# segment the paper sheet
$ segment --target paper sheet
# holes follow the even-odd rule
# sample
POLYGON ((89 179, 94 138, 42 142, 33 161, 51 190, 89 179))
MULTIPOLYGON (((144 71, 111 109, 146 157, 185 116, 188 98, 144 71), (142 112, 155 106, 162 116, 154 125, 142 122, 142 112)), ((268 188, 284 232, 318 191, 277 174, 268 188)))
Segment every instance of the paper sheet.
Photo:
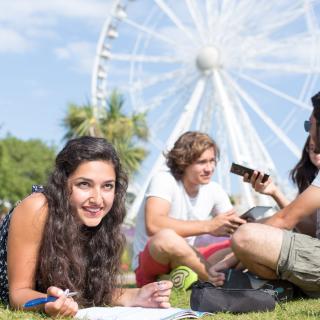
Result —
POLYGON ((155 308, 127 307, 91 307, 93 308, 81 309, 79 310, 75 317, 78 319, 89 320, 165 320, 182 319, 187 317, 192 318, 197 318, 201 317, 205 313, 190 310, 186 309, 174 308, 165 309, 155 308))

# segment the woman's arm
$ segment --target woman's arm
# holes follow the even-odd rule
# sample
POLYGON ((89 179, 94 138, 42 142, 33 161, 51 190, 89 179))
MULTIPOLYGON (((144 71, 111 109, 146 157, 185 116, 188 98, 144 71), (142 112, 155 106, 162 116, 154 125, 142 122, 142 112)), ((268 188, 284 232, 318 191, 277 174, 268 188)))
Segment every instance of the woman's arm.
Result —
MULTIPOLYGON (((43 194, 39 193, 34 193, 22 201, 15 209, 12 215, 9 228, 8 238, 7 263, 10 305, 16 309, 22 309, 24 304, 29 300, 41 297, 47 297, 46 293, 39 292, 35 290, 35 276, 38 259, 38 255, 47 216, 47 211, 46 200, 43 194)), ((60 297, 57 301, 34 307, 33 310, 43 310, 52 316, 59 315, 74 315, 75 303, 70 299, 65 297, 59 288, 48 288, 48 294, 60 297)))
POLYGON ((275 184, 269 176, 268 180, 266 182, 262 182, 262 181, 264 174, 257 171, 254 171, 254 172, 249 180, 248 175, 246 173, 243 179, 244 182, 249 182, 252 186, 252 187, 255 191, 265 195, 271 196, 277 204, 281 210, 282 209, 290 203, 289 201, 275 184))
POLYGON ((15 209, 12 215, 9 228, 8 237, 7 261, 8 267, 9 294, 10 304, 13 308, 21 308, 26 301, 32 299, 45 296, 45 294, 35 291, 35 276, 38 252, 42 237, 45 222, 47 214, 47 209, 45 203, 45 197, 41 194, 33 194, 21 202, 15 209))
POLYGON ((168 281, 162 281, 150 283, 140 288, 115 289, 114 296, 112 304, 117 305, 130 307, 137 306, 153 308, 169 308, 170 306, 169 300, 172 286, 172 282, 168 281))

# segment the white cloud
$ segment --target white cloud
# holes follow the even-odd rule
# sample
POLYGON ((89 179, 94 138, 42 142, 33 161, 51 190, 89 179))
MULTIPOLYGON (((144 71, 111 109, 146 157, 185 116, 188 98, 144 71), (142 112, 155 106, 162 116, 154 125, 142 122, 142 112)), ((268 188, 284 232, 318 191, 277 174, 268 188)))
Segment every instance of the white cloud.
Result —
POLYGON ((70 50, 66 48, 56 48, 54 51, 56 56, 60 59, 63 60, 68 60, 70 57, 70 50))
POLYGON ((31 43, 19 33, 11 29, 0 28, 0 53, 5 53, 10 52, 15 53, 20 52, 24 52, 30 49, 31 43))
POLYGON ((48 16, 53 17, 85 18, 86 19, 104 19, 109 12, 112 1, 110 0, 57 0, 53 1, 33 0, 5 0, 0 2, 0 22, 7 22, 14 25, 19 25, 27 22, 31 24, 35 21, 36 22, 42 21, 42 25, 53 22, 47 19, 48 16))
POLYGON ((58 58, 62 60, 68 60, 72 61, 73 69, 80 73, 86 73, 90 74, 92 70, 94 55, 96 47, 96 43, 82 42, 74 42, 70 43, 65 47, 56 48, 55 53, 58 58))
POLYGON ((53 1, 33 0, 2 0, 0 3, 0 52, 22 53, 36 45, 41 39, 51 37, 49 38, 59 37, 59 30, 61 19, 74 19, 81 20, 82 24, 86 25, 90 28, 100 29, 103 22, 110 10, 111 0, 57 0, 53 1))

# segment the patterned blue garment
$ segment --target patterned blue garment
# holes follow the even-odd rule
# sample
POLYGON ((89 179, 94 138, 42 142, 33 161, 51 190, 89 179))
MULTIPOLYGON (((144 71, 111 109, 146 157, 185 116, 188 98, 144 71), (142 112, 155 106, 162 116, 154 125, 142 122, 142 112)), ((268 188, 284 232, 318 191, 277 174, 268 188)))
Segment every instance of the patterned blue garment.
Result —
POLYGON ((7 242, 9 225, 13 210, 11 210, 4 218, 0 226, 0 301, 3 303, 8 304, 9 302, 9 292, 7 274, 7 242))

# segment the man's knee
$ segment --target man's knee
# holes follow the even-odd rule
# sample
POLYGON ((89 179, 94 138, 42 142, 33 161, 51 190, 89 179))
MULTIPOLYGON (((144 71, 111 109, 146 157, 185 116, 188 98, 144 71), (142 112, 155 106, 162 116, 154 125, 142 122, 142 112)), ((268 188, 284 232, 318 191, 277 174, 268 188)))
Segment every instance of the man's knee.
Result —
POLYGON ((250 223, 246 223, 248 224, 241 225, 233 235, 231 240, 231 244, 232 250, 236 253, 242 253, 247 252, 252 245, 258 240, 260 229, 258 224, 250 223))
POLYGON ((254 258, 262 264, 274 267, 275 264, 278 259, 280 252, 282 244, 283 232, 282 230, 274 227, 262 224, 256 223, 249 223, 239 227, 232 237, 232 249, 238 257, 246 257, 250 259, 254 258))
POLYGON ((179 236, 174 230, 170 229, 162 229, 149 239, 149 247, 152 253, 153 252, 155 251, 159 252, 168 253, 172 253, 177 254, 180 249, 182 244, 188 245, 187 244, 183 237, 179 236))

